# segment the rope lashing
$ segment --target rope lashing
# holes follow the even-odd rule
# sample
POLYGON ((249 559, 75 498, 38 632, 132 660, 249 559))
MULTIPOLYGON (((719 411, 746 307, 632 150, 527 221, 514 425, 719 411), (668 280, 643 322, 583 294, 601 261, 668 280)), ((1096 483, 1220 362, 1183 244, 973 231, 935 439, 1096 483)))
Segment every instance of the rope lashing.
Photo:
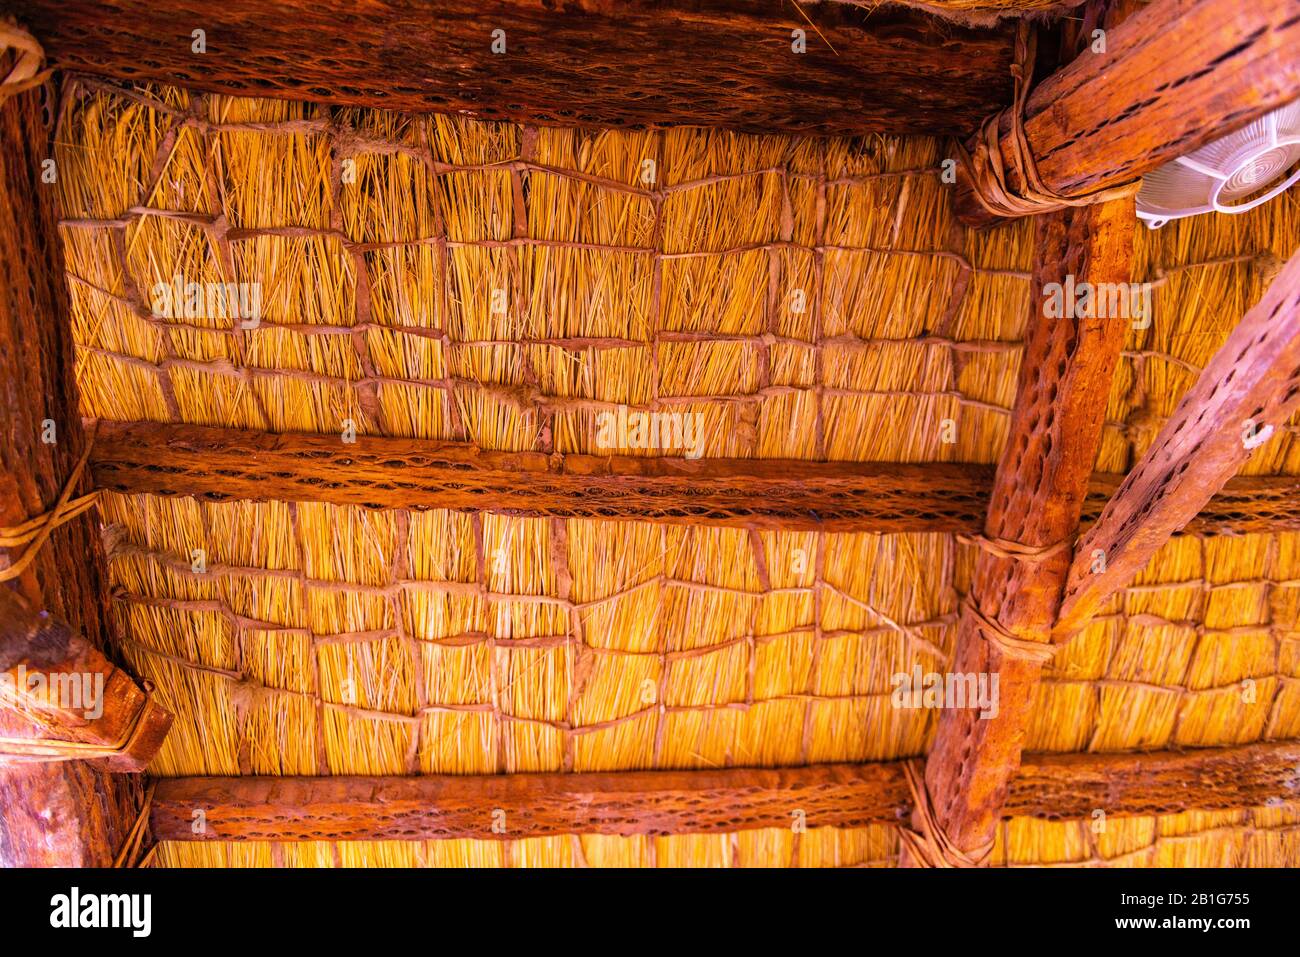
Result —
POLYGON ((156 843, 145 850, 145 842, 148 836, 150 815, 156 786, 156 781, 149 785, 144 795, 141 807, 119 853, 114 859, 113 868, 141 868, 149 866, 157 849, 156 843))
POLYGON ((997 620, 984 614, 976 602, 967 595, 962 601, 963 605, 974 617, 983 638, 997 649, 1003 658, 1036 661, 1044 664, 1051 661, 1055 654, 1055 645, 1031 641, 1020 638, 1011 632, 997 620))
POLYGON ((919 830, 899 826, 900 837, 918 866, 933 868, 970 868, 981 867, 992 853, 993 840, 969 853, 964 852, 953 843, 939 822, 924 779, 923 765, 919 761, 911 760, 903 763, 904 774, 914 806, 913 822, 919 830))
POLYGON ((1083 206, 1122 198, 1135 194, 1141 186, 1140 179, 1078 195, 1068 195, 1056 192, 1047 185, 1040 174, 1025 131, 1025 109, 1029 94, 1036 44, 1035 36, 1027 22, 1021 20, 1015 42, 1015 55, 1011 68, 1014 84, 1013 104, 985 119, 976 137, 973 154, 959 139, 955 141, 959 163, 969 179, 976 199, 987 212, 998 217, 1017 217, 1044 213, 1070 206, 1083 206), (1009 179, 1000 143, 1002 122, 1005 118, 1010 129, 1010 163, 1017 179, 1009 179), (1011 184, 1017 181, 1022 184, 1018 189, 1011 184))
POLYGON ((1000 558, 1036 564, 1073 545, 1072 541, 1064 540, 1045 546, 1030 546, 1005 539, 983 535, 967 535, 959 532, 957 539, 960 543, 978 547, 1000 558))
MULTIPOLYGON (((975 619, 982 636, 999 651, 1002 657, 1037 661, 1045 664, 1054 657, 1054 646, 1019 638, 997 620, 988 616, 968 594, 962 603, 975 619)), ((1033 564, 1037 564, 1062 551, 1073 547, 1073 541, 1068 539, 1044 546, 1030 546, 1004 539, 982 535, 973 536, 958 534, 958 542, 978 547, 999 558, 1033 564)))
POLYGON ((43 49, 38 41, 28 32, 10 22, 0 21, 0 54, 9 49, 16 51, 16 62, 0 83, 0 103, 9 97, 41 85, 51 74, 51 70, 41 70, 45 58, 43 49))
POLYGON ((131 720, 114 742, 107 744, 38 738, 24 738, 0 737, 0 757, 18 763, 43 763, 100 758, 126 753, 132 746, 143 728, 143 717, 150 707, 147 697, 131 716, 131 720))
POLYGON ((54 530, 61 525, 77 517, 93 507, 98 498, 98 490, 72 499, 72 494, 80 479, 90 456, 94 437, 92 433, 87 439, 85 450, 75 466, 58 500, 52 509, 19 525, 10 527, 0 527, 0 548, 10 549, 26 546, 19 558, 10 566, 0 570, 0 583, 15 579, 26 571, 54 530))

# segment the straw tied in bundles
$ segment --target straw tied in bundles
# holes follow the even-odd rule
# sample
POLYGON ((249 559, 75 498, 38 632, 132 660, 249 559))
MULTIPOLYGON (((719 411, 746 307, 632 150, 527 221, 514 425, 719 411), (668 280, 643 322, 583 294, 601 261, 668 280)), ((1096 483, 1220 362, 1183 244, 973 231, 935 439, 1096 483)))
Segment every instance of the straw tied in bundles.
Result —
POLYGON ((237 320, 244 329, 256 329, 260 323, 262 299, 260 282, 208 282, 186 281, 184 276, 176 273, 169 282, 159 282, 151 289, 151 306, 154 317, 172 319, 218 319, 237 320))
POLYGON ((596 417, 596 446, 601 449, 618 450, 682 450, 684 458, 697 459, 702 455, 704 439, 703 414, 688 412, 656 412, 630 411, 627 406, 619 405, 616 411, 602 411, 596 417))
POLYGON ((979 709, 979 718, 987 720, 996 717, 999 710, 999 673, 924 673, 918 663, 911 672, 901 672, 892 676, 893 691, 890 698, 892 707, 906 709, 979 709))

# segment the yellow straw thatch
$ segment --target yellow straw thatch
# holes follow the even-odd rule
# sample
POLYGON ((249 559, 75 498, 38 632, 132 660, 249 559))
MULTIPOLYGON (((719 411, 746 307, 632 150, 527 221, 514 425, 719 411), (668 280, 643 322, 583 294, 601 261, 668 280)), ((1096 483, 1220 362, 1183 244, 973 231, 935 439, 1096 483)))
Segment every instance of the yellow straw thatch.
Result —
MULTIPOLYGON (((929 139, 802 140, 689 130, 592 133, 184 94, 155 87, 106 88, 83 82, 70 89, 56 148, 83 412, 91 416, 339 434, 343 431, 472 441, 488 449, 609 452, 597 444, 596 417, 618 407, 699 414, 703 455, 855 460, 995 462, 1003 446, 1029 308, 1032 224, 1020 221, 983 234, 960 231, 937 171, 941 145, 929 139), (260 283, 262 316, 254 329, 214 317, 150 316, 150 290, 177 275, 198 283, 260 283)), ((178 719, 152 769, 157 775, 474 773, 724 767, 890 759, 925 754, 936 713, 890 707, 891 675, 944 668, 975 552, 944 535, 793 534, 424 512, 105 495, 101 504, 123 654, 178 719)), ((1300 535, 1174 539, 1047 671, 1026 743, 1031 750, 1065 751, 1207 746, 1300 736, 1300 535)), ((1108 409, 1099 469, 1126 471, 1300 235, 1300 207, 1287 195, 1244 216, 1182 221, 1138 238, 1137 280, 1153 282, 1154 323, 1130 334, 1108 409)), ((896 858, 894 833, 884 828, 695 836, 321 845, 164 845, 160 863, 244 866, 872 865, 896 858)), ((999 864, 1295 863, 1298 851, 1293 808, 1223 815, 1059 824, 1012 820, 1000 833, 999 864)), ((1264 445, 1249 471, 1300 472, 1295 428, 1264 445)))

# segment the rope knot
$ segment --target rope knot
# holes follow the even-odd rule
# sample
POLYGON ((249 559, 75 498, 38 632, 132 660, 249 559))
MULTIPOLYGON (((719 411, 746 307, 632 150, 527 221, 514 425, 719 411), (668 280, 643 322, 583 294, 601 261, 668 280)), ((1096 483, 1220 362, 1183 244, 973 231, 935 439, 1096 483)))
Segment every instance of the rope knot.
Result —
POLYGON ((29 33, 12 22, 0 21, 0 52, 15 51, 15 63, 0 83, 0 101, 40 85, 51 75, 51 70, 41 70, 45 58, 43 49, 38 41, 29 33))
POLYGON ((0 584, 21 576, 36 557, 42 547, 56 528, 89 510, 98 501, 99 489, 74 499, 72 495, 83 473, 93 447, 94 436, 93 432, 87 438, 85 450, 72 471, 54 507, 48 511, 16 526, 0 527, 0 549, 10 549, 26 546, 21 555, 7 567, 0 570, 0 584))
POLYGON ((1141 185, 1140 179, 1118 186, 1107 187, 1079 195, 1062 194, 1050 189, 1040 174, 1025 131, 1025 108, 1029 96, 1036 41, 1027 21, 1021 20, 1017 34, 1014 61, 1011 68, 1014 84, 1013 104, 987 118, 976 136, 973 154, 959 139, 956 144, 958 162, 969 178, 975 198, 986 211, 999 218, 1035 215, 1071 206, 1081 206, 1118 199, 1135 194, 1141 185), (1010 129, 1010 169, 1005 165, 1001 144, 1001 127, 1005 119, 1010 129), (1008 177, 1009 170, 1015 170, 1015 178, 1008 177))
POLYGON ((914 805, 913 822, 917 829, 899 827, 900 838, 918 866, 930 868, 972 868, 984 866, 992 852, 993 846, 992 840, 969 853, 963 851, 953 843, 938 820, 924 777, 923 767, 918 760, 904 761, 903 771, 914 805))

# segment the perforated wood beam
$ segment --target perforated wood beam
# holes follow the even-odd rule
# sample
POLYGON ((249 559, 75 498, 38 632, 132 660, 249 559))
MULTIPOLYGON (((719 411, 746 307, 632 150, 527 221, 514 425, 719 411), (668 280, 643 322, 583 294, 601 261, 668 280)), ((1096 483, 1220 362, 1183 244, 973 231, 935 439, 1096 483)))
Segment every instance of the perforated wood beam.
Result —
POLYGON ((968 29, 898 5, 867 11, 852 4, 730 0, 443 0, 435 5, 395 0, 369 0, 361 10, 350 0, 225 0, 26 0, 4 4, 24 19, 55 64, 69 70, 177 84, 204 91, 414 111, 431 111, 563 126, 661 127, 667 125, 718 126, 753 132, 852 135, 870 132, 967 134, 987 114, 1010 99, 1011 28, 968 29), (205 30, 206 53, 194 53, 192 31, 205 30), (795 53, 793 30, 804 32, 807 52, 795 53))
POLYGON ((1080 541, 1075 550, 1056 631, 1056 640, 1063 640, 1083 625, 1112 593, 1125 586, 1167 539, 1186 525, 1204 503, 1238 471, 1256 449, 1300 407, 1300 256, 1297 252, 1286 264, 1258 304, 1247 313, 1189 390, 1145 454, 1104 509, 1100 519, 1080 541))
MULTIPOLYGON (((818 765, 799 768, 473 776, 271 778, 265 777, 202 777, 159 780, 151 809, 155 838, 174 841, 340 841, 472 838, 509 840, 566 834, 631 836, 722 832, 759 828, 788 828, 799 819, 809 827, 896 824, 910 813, 911 801, 900 764, 818 765)), ((1094 809, 1102 808, 1108 816, 1147 815, 1256 807, 1293 796, 1300 783, 1300 744, 1289 742, 1200 751, 1102 755, 1027 755, 1003 811, 1004 816, 1091 821, 1094 809)))
MULTIPOLYGON (((1129 181, 1242 126, 1300 96, 1300 10, 1294 0, 1155 0, 1106 32, 1104 53, 1087 51, 1037 85, 1026 104, 1025 134, 1042 179, 1050 189, 1063 194, 1080 194, 1129 181)), ((988 225, 994 218, 975 202, 967 183, 959 183, 958 213, 967 225, 988 225)), ((1001 153, 1009 165, 1012 154, 1011 124, 1005 117, 1001 126, 1001 153)))
MULTIPOLYGON (((40 91, 32 91, 0 101, 0 407, 0 527, 12 527, 48 510, 57 500, 81 453, 84 441, 75 397, 70 319, 60 246, 56 231, 55 186, 41 182, 41 161, 49 157, 50 132, 44 124, 40 91)), ((0 768, 0 866, 100 866, 111 864, 136 815, 141 793, 137 778, 110 774, 78 761, 0 768)), ((33 607, 73 624, 93 646, 103 647, 106 604, 100 539, 92 517, 88 513, 57 528, 25 573, 0 587, 15 592, 33 607)), ((0 568, 11 567, 22 550, 0 548, 0 568)), ((12 66, 0 54, 0 74, 12 66)))
POLYGON ((91 461, 96 485, 116 491, 190 495, 211 499, 318 501, 379 507, 432 507, 538 516, 612 518, 743 527, 843 530, 955 529, 979 520, 988 489, 980 490, 980 477, 959 465, 861 465, 796 461, 691 459, 672 457, 557 455, 481 451, 467 444, 359 436, 348 445, 337 435, 281 435, 185 425, 103 422, 91 461))
MULTIPOLYGON (((1070 542, 1075 535, 1101 435, 1107 400, 1128 323, 1123 319, 1043 317, 1044 285, 1073 276, 1077 282, 1127 283, 1130 277, 1134 219, 1131 199, 1042 216, 1035 220, 1035 259, 1026 342, 1006 446, 997 468, 983 535, 1039 550, 1070 542)), ((1042 662, 1019 655, 1007 655, 989 641, 989 626, 963 604, 951 671, 956 673, 999 674, 1000 704, 996 716, 985 720, 975 709, 944 709, 925 768, 925 782, 938 824, 963 855, 984 862, 1018 761, 1042 662)), ((968 598, 984 617, 1024 642, 1046 643, 1056 615, 1070 560, 1068 546, 1026 562, 985 550, 979 553, 968 598)), ((905 850, 901 863, 920 864, 905 850)))
MULTIPOLYGON (((201 426, 100 422, 90 465, 96 486, 121 492, 195 496, 209 501, 312 501, 383 508, 444 508, 468 511, 493 511, 541 517, 583 517, 794 530, 980 532, 988 506, 994 469, 977 464, 821 463, 799 461, 613 457, 482 452, 463 444, 364 436, 347 445, 334 435, 270 434, 201 426)), ((1300 529, 1300 476, 1234 478, 1191 522, 1186 531, 1213 535, 1300 529)), ((1083 512, 1084 523, 1094 520, 1122 482, 1122 475, 1093 474, 1083 512)))

